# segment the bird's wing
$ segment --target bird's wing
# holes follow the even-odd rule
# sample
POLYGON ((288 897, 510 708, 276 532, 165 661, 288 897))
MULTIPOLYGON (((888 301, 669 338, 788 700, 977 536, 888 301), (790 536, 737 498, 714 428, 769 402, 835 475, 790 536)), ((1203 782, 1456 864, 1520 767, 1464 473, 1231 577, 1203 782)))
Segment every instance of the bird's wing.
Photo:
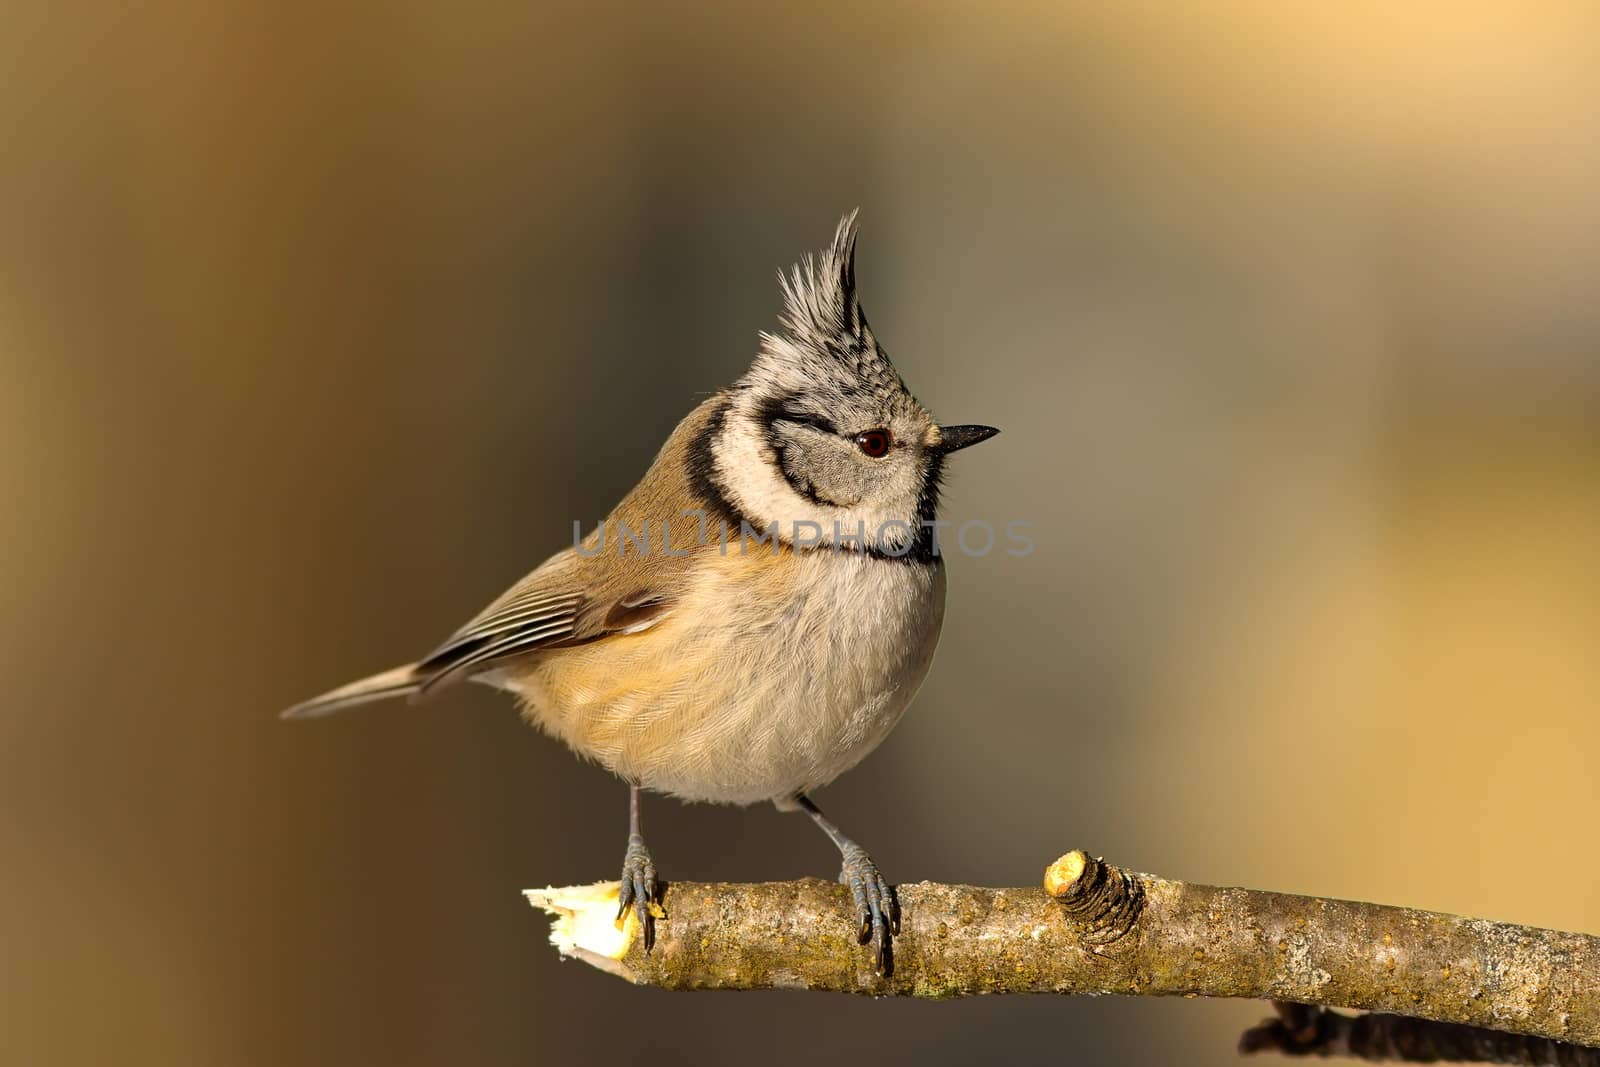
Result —
POLYGON ((489 669, 504 660, 538 650, 568 646, 648 629, 667 616, 686 594, 701 561, 720 548, 708 540, 704 516, 713 505, 697 487, 695 475, 706 440, 719 423, 727 399, 720 394, 703 402, 679 424, 639 483, 603 524, 582 541, 583 551, 568 549, 555 555, 496 600, 415 667, 419 692, 489 669), (644 534, 648 542, 642 551, 630 551, 620 528, 644 534))
POLYGON ((584 643, 615 635, 642 632, 666 616, 677 598, 676 590, 616 581, 617 574, 598 575, 570 550, 552 558, 505 593, 415 666, 421 694, 447 682, 492 669, 504 660, 538 650, 584 643))

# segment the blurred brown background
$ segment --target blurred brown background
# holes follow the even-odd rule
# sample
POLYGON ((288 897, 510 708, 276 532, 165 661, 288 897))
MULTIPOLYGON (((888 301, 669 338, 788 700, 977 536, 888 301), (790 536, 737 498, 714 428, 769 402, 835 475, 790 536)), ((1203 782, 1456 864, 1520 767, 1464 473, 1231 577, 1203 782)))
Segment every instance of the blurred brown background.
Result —
MULTIPOLYGON (((1007 1062, 1049 1047, 1109 1063, 1225 1063, 1255 1004, 1011 998, 933 1005, 792 994, 666 996, 558 962, 519 889, 611 876, 624 846, 625 790, 518 723, 508 700, 471 690, 301 726, 275 720, 280 706, 422 652, 620 496, 696 398, 739 374, 779 304, 773 275, 861 205, 863 298, 879 334, 918 395, 946 419, 999 424, 1005 435, 953 465, 948 516, 1034 522, 1035 556, 952 559, 950 622, 928 687, 888 745, 819 799, 897 877, 1022 884, 1073 845, 1168 875, 1394 902, 1600 932, 1594 762, 1600 739, 1600 15, 1592 3, 1281 4, 656 6, 190 4, 157 10, 10 4, 0 47, 0 651, 8 694, 0 715, 0 1061, 19 1064, 805 1063, 863 1048, 887 1062, 1007 1062)), ((656 802, 646 816, 666 876, 752 879, 834 873, 831 846, 795 817, 656 802)))

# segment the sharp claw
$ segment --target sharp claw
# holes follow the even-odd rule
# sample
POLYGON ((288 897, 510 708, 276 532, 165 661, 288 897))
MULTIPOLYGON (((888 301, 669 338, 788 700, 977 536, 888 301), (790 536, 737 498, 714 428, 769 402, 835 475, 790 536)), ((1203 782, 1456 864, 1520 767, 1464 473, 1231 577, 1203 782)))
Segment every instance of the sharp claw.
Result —
POLYGON ((892 937, 900 932, 900 914, 898 901, 893 889, 881 875, 867 854, 856 847, 846 852, 840 881, 850 887, 858 925, 857 936, 859 944, 871 943, 875 968, 880 975, 887 976, 892 968, 892 937))
POLYGON ((617 922, 621 922, 631 906, 641 928, 645 952, 649 953, 655 942, 655 918, 666 916, 659 903, 660 892, 652 859, 640 841, 632 840, 625 856, 620 884, 617 922))
POLYGON ((648 955, 653 946, 654 940, 654 921, 648 910, 643 892, 639 892, 636 896, 634 907, 636 916, 643 932, 645 950, 648 955))
POLYGON ((872 939, 875 970, 880 974, 886 973, 887 961, 889 949, 889 938, 886 924, 881 908, 875 898, 872 908, 872 939))
POLYGON ((873 920, 872 908, 864 888, 857 884, 853 889, 859 924, 857 935, 858 943, 866 944, 871 937, 873 920))

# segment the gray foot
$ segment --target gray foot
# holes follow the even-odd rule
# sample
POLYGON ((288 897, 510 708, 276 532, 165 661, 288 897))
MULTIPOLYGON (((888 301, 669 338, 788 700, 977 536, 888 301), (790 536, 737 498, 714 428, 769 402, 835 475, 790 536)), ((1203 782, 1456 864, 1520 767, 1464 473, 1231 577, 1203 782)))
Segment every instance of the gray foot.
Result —
POLYGON ((900 910, 893 888, 887 883, 868 854, 858 846, 851 844, 843 849, 843 863, 839 881, 851 889, 858 925, 858 941, 862 944, 872 943, 875 967, 879 975, 888 976, 892 971, 892 937, 900 933, 900 910))
POLYGON ((658 915, 665 915, 660 903, 661 895, 652 858, 639 836, 635 835, 630 837, 623 864, 617 918, 622 919, 631 904, 642 929, 646 954, 653 946, 655 935, 655 920, 658 915))

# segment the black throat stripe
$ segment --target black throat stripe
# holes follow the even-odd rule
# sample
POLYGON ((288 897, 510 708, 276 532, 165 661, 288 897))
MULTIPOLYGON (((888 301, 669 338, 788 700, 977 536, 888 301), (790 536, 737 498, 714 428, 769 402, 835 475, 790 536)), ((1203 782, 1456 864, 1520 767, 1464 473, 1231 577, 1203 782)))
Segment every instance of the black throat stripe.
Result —
POLYGON ((714 408, 699 432, 689 444, 685 465, 685 470, 690 490, 707 512, 708 523, 713 520, 736 532, 740 529, 741 524, 749 521, 731 500, 718 479, 712 445, 723 429, 732 397, 724 397, 714 408))

